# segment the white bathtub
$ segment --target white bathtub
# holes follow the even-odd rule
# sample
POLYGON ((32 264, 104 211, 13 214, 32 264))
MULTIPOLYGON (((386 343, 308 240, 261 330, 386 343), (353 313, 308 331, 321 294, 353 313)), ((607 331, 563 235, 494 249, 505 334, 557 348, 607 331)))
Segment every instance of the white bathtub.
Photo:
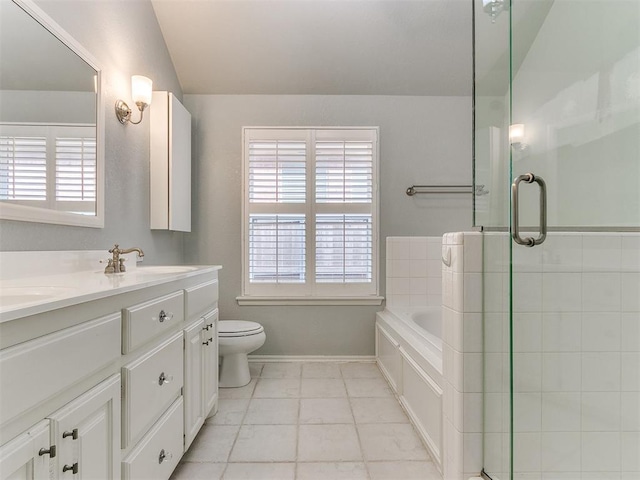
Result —
POLYGON ((422 307, 401 308, 386 310, 404 322, 427 342, 426 346, 441 358, 442 354, 442 311, 441 307, 427 306, 422 307))
POLYGON ((376 320, 376 359, 381 370, 398 397, 441 471, 444 457, 443 450, 443 391, 442 354, 442 316, 440 307, 419 307, 415 308, 397 307, 378 312, 376 320))

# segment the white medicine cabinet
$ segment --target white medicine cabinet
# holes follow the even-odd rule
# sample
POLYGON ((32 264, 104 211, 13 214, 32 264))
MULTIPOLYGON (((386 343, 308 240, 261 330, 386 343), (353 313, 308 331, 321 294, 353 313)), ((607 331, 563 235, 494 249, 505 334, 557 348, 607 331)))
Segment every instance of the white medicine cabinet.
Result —
POLYGON ((150 110, 150 228, 154 229, 191 232, 191 115, 172 92, 154 90, 150 110))

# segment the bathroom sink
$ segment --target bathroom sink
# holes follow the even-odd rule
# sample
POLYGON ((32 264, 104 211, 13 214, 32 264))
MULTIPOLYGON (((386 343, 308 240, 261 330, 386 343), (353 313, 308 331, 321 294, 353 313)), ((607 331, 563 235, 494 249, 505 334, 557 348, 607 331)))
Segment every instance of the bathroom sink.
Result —
POLYGON ((135 271, 137 275, 155 275, 176 274, 185 273, 189 272, 194 271, 201 267, 195 266, 175 265, 177 266, 155 266, 137 267, 135 271))
POLYGON ((4 287, 0 288, 0 307, 43 301, 63 295, 67 294, 74 289, 68 287, 46 286, 24 286, 22 287, 4 287))

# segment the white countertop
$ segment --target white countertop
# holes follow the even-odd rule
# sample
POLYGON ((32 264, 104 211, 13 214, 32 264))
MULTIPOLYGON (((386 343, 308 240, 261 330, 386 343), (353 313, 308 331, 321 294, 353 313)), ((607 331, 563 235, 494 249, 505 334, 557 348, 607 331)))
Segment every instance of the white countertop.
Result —
POLYGON ((35 272, 33 275, 20 278, 0 278, 0 323, 48 311, 136 290, 219 270, 222 266, 208 265, 206 266, 153 266, 132 268, 125 273, 113 274, 104 274, 103 269, 89 270, 42 275, 35 272))

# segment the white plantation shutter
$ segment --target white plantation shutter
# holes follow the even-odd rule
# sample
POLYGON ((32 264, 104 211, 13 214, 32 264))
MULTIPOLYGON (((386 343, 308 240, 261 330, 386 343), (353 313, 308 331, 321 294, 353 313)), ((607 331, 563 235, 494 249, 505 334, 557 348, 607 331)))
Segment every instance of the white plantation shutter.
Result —
POLYGON ((255 283, 305 283, 305 220, 304 215, 251 215, 249 222, 250 255, 249 270, 250 282, 255 283))
POLYGON ((348 131, 325 131, 315 139, 315 177, 317 212, 329 210, 333 213, 316 214, 316 283, 369 283, 373 281, 373 218, 375 138, 351 139, 348 131))
POLYGON ((272 202, 283 203, 306 203, 306 145, 304 141, 274 141, 257 141, 249 143, 249 194, 250 202, 268 203, 272 202))
POLYGON ((373 192, 373 150, 374 146, 372 141, 318 141, 315 146, 316 156, 315 168, 316 172, 316 203, 371 203, 373 192))
POLYGON ((73 138, 57 137, 56 142, 56 166, 55 170, 56 190, 56 201, 73 201, 84 200, 95 201, 96 197, 96 139, 79 137, 73 138))
POLYGON ((244 128, 244 227, 244 271, 243 294, 248 296, 333 297, 377 295, 377 128, 258 129, 244 128))
POLYGON ((89 125, 9 124, 0 124, 0 200, 95 216, 97 173, 97 157, 95 131, 95 126, 89 125))
POLYGON ((372 219, 371 215, 329 215, 316 215, 316 282, 323 283, 359 283, 372 281, 373 257, 373 242, 372 219))
POLYGON ((35 201, 47 201, 47 136, 17 136, 1 135, 0 140, 0 200, 35 201))

